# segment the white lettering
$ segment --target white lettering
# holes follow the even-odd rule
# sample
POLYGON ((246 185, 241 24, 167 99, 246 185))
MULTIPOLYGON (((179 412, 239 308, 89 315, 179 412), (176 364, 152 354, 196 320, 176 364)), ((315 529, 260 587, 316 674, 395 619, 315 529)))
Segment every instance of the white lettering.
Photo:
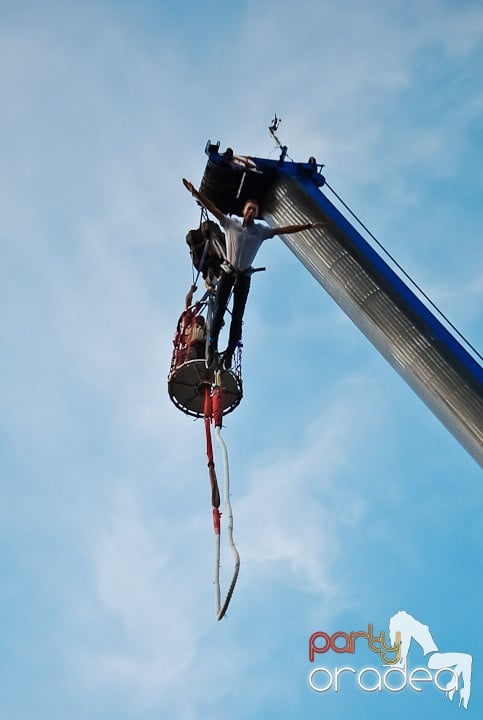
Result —
POLYGON ((386 671, 383 679, 385 688, 391 692, 399 692, 405 688, 407 684, 407 679, 406 668, 393 667, 386 671), (391 686, 388 682, 388 676, 394 673, 401 674, 403 680, 403 684, 398 687, 391 686))
POLYGON ((446 692, 451 691, 456 691, 458 688, 458 674, 451 668, 440 668, 436 673, 434 678, 434 682, 437 688, 442 691, 446 692), (445 684, 447 685, 441 686, 438 684, 439 675, 444 672, 448 672, 452 674, 453 678, 453 685, 445 684))
POLYGON ((340 679, 345 672, 354 675, 357 686, 365 692, 381 692, 383 687, 390 692, 401 692, 408 686, 416 692, 421 692, 422 688, 417 686, 420 684, 433 682, 438 690, 446 692, 458 690, 458 674, 451 668, 442 668, 437 671, 434 676, 428 668, 420 667, 414 668, 408 675, 406 668, 391 667, 382 674, 377 668, 366 667, 359 671, 349 666, 336 668, 332 671, 324 667, 315 667, 308 676, 308 683, 314 692, 323 693, 329 691, 338 692, 342 689, 340 679), (442 673, 450 673, 451 680, 442 685, 439 678, 442 673), (400 683, 397 685, 390 682, 395 675, 400 676, 400 683), (371 684, 370 675, 374 676, 373 684, 371 684))
POLYGON ((359 687, 363 690, 367 692, 382 691, 382 679, 380 674, 378 670, 374 668, 368 667, 360 671, 358 675, 357 680, 359 687), (376 685, 372 688, 366 687, 362 684, 362 680, 363 676, 368 673, 374 673, 377 677, 376 685))
POLYGON ((355 674, 356 672, 357 671, 353 668, 349 667, 344 667, 340 668, 335 668, 334 679, 334 691, 337 692, 339 691, 338 679, 341 674, 346 671, 348 671, 355 674))
POLYGON ((428 668, 419 667, 411 671, 409 678, 409 684, 412 689, 418 692, 421 692, 421 688, 416 687, 413 683, 420 682, 432 682, 433 679, 431 673, 428 668), (421 677, 419 678, 415 677, 415 673, 425 673, 427 677, 421 677))
POLYGON ((314 668, 311 672, 309 676, 309 684, 311 688, 317 692, 325 692, 331 688, 333 680, 330 671, 325 668, 322 667, 318 668, 314 668), (329 679, 329 684, 325 687, 319 687, 315 685, 313 681, 315 676, 318 672, 323 672, 327 674, 329 679))

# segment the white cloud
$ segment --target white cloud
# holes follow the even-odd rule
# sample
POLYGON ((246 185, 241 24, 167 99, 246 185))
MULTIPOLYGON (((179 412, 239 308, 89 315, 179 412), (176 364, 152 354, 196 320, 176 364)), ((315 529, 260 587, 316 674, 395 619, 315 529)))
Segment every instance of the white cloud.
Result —
POLYGON ((345 591, 334 580, 334 568, 340 552, 340 544, 346 523, 353 526, 359 523, 364 510, 364 501, 357 489, 345 484, 344 476, 350 477, 350 459, 369 430, 370 423, 362 427, 355 420, 371 402, 371 388, 362 379, 350 378, 340 387, 332 389, 332 399, 323 411, 302 427, 295 425, 289 448, 280 448, 276 458, 267 463, 262 461, 260 467, 251 474, 248 493, 239 505, 241 538, 248 561, 249 573, 255 573, 262 585, 269 578, 278 577, 278 581, 324 595, 333 600, 345 591), (342 505, 344 509, 339 514, 335 508, 342 505))
MULTIPOLYGON (((214 619, 214 600, 211 578, 213 558, 209 508, 159 506, 159 516, 146 508, 153 503, 142 494, 142 488, 116 491, 99 510, 103 525, 89 532, 89 554, 92 573, 85 584, 80 606, 89 624, 85 632, 86 642, 77 649, 79 666, 87 684, 121 688, 142 705, 177 703, 178 711, 203 696, 203 685, 214 671, 220 673, 219 661, 206 639, 216 633, 233 638, 235 644, 223 663, 223 684, 209 703, 217 703, 237 685, 246 683, 253 670, 248 647, 244 652, 238 643, 251 609, 257 606, 260 596, 282 595, 292 589, 302 594, 315 593, 326 617, 350 603, 345 586, 337 578, 336 564, 341 554, 341 540, 348 527, 354 532, 363 518, 365 501, 351 479, 348 457, 363 442, 369 426, 355 428, 358 411, 344 399, 340 402, 334 399, 325 412, 300 429, 290 452, 283 450, 273 462, 262 461, 246 482, 241 481, 242 467, 231 466, 235 537, 242 558, 241 573, 227 621, 218 626, 214 619), (342 501, 344 511, 336 511, 342 501)), ((349 381, 353 398, 364 404, 370 403, 371 387, 355 378, 349 381)), ((230 577, 232 560, 223 535, 222 576, 230 577)), ((229 450, 234 439, 226 429, 223 434, 229 450)), ((221 485, 221 461, 217 459, 219 481, 221 485)), ((202 473, 205 464, 199 459, 199 468, 202 473)))

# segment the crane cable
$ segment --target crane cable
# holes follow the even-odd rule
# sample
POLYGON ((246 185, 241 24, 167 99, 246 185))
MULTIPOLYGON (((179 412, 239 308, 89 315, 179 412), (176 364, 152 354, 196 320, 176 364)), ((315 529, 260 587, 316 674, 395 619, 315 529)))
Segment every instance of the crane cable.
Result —
POLYGON ((395 266, 420 294, 426 301, 479 359, 483 361, 483 357, 480 353, 473 345, 458 329, 435 303, 431 299, 418 284, 391 254, 344 201, 326 180, 325 185, 342 205, 365 231, 391 261, 395 266))
POLYGON ((216 617, 219 621, 224 617, 232 597, 239 573, 240 557, 233 539, 233 514, 230 499, 230 487, 228 454, 227 449, 221 434, 223 410, 223 391, 219 370, 215 374, 215 384, 212 392, 210 385, 205 384, 204 411, 204 416, 207 447, 208 465, 212 490, 213 520, 215 535, 215 553, 214 576, 216 617), (213 419, 215 426, 215 436, 222 453, 224 473, 224 505, 227 516, 227 528, 228 542, 232 552, 234 562, 232 579, 222 604, 221 598, 220 577, 221 533, 221 513, 219 509, 220 499, 214 464, 211 436, 211 423, 213 419))

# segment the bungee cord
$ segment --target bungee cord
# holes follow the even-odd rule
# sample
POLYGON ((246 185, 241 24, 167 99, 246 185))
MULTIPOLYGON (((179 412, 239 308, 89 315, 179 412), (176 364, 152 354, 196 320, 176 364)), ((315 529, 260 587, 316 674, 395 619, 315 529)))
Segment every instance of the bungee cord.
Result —
POLYGON ((222 452, 224 469, 224 502, 225 512, 227 516, 227 531, 228 541, 233 557, 233 575, 222 606, 220 599, 220 585, 219 576, 220 566, 219 553, 220 534, 217 535, 215 555, 215 575, 214 579, 216 603, 216 614, 217 620, 221 620, 225 614, 231 599, 238 577, 240 565, 240 557, 233 538, 233 514, 230 499, 230 493, 229 470, 227 449, 221 434, 221 427, 215 426, 215 436, 222 452))
POLYGON ((207 383, 204 389, 204 417, 208 465, 212 497, 212 511, 215 539, 214 585, 215 589, 215 613, 217 620, 221 620, 225 615, 231 599, 238 577, 240 565, 240 557, 233 538, 233 514, 230 499, 230 484, 228 454, 226 445, 221 435, 223 408, 223 388, 221 384, 221 372, 216 371, 214 387, 207 383), (233 575, 223 602, 221 598, 220 576, 221 556, 221 527, 220 496, 214 461, 213 449, 211 437, 211 425, 213 421, 215 426, 215 436, 222 453, 224 474, 223 491, 224 506, 227 517, 227 538, 233 557, 233 575))

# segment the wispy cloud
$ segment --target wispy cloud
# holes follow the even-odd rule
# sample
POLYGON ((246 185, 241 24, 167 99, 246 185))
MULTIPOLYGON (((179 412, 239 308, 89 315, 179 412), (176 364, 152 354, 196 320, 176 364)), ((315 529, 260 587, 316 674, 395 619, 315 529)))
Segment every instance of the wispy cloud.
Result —
MULTIPOLYGON (((315 593, 326 617, 350 603, 345 587, 338 581, 335 567, 341 554, 341 539, 349 526, 354 532, 363 519, 365 502, 348 475, 348 448, 363 444, 368 426, 347 434, 347 427, 355 428, 357 412, 344 394, 339 402, 336 393, 327 410, 298 430, 291 452, 281 451, 277 459, 261 464, 240 487, 240 467, 232 467, 232 500, 235 517, 235 538, 242 557, 241 579, 233 600, 233 616, 220 628, 213 619, 212 551, 209 510, 160 507, 159 519, 147 509, 147 498, 132 489, 116 491, 102 510, 103 526, 89 536, 90 568, 79 603, 88 624, 83 642, 77 649, 79 666, 88 685, 113 686, 132 693, 138 703, 186 706, 203 696, 201 686, 208 679, 213 662, 219 670, 219 662, 207 645, 207 638, 217 632, 234 638, 244 631, 236 616, 246 617, 259 601, 259 597, 285 593, 290 587, 301 593, 315 593), (344 497, 344 512, 339 515, 335 509, 344 497), (237 607, 237 593, 243 597, 243 606, 237 607), (186 687, 187 676, 195 679, 186 687)), ((223 663, 224 686, 219 698, 234 691, 234 684, 245 684, 254 671, 248 647, 244 653, 238 648, 223 663)), ((351 384, 353 397, 366 404, 370 402, 370 386, 354 378, 351 384)), ((229 576, 231 560, 227 545, 223 545, 223 576, 229 576)), ((229 448, 229 430, 224 435, 229 448)), ((216 706, 216 695, 210 702, 216 706)))

